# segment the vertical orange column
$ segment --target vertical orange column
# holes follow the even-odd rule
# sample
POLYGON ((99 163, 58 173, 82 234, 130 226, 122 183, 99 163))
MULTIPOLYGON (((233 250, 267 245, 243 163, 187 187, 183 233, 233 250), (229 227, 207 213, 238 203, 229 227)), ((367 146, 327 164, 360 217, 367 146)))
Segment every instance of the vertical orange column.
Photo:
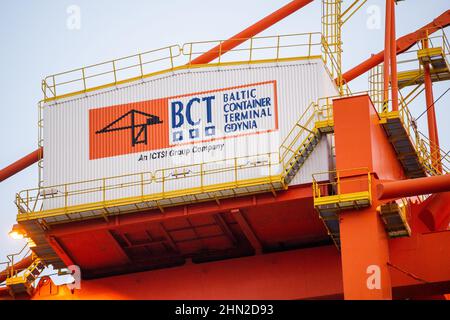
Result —
POLYGON ((394 0, 390 0, 391 4, 390 3, 391 8, 390 31, 390 54, 391 72, 392 106, 392 111, 397 111, 399 106, 398 95, 398 91, 397 68, 397 50, 396 39, 395 16, 395 4, 394 0))
MULTIPOLYGON (((373 181, 369 190, 372 195, 372 205, 368 208, 357 210, 342 211, 339 216, 344 295, 344 299, 392 299, 390 274, 388 269, 389 253, 388 238, 379 214, 376 210, 378 203, 375 194, 376 181, 373 181)), ((333 113, 335 125, 336 167, 338 171, 356 168, 367 168, 372 173, 372 181, 376 174, 386 174, 397 169, 380 162, 397 161, 388 148, 392 148, 389 144, 385 135, 378 134, 380 127, 377 114, 367 95, 357 96, 333 100, 333 113), (381 159, 380 154, 384 155, 381 159)), ((346 180, 358 178, 352 175, 341 178, 342 193, 368 191, 368 182, 361 181, 358 185, 346 184, 346 180), (357 190, 358 186, 362 190, 357 190)))
POLYGON ((390 274, 387 263, 389 259, 388 239, 379 215, 374 206, 364 210, 344 212, 340 216, 341 252, 343 275, 344 298, 347 300, 379 300, 392 299, 390 274))
MULTIPOLYGON (((438 171, 442 173, 442 169, 440 161, 440 151, 438 133, 436 118, 434 102, 433 90, 429 64, 425 62, 424 67, 424 79, 426 100, 427 116, 428 130, 429 134, 430 146, 430 151, 433 167, 438 169, 438 171)), ((424 48, 429 48, 428 38, 422 41, 424 48)))
POLYGON ((383 111, 388 111, 389 91, 389 84, 390 76, 389 72, 390 68, 389 69, 390 62, 389 64, 390 58, 390 51, 391 47, 390 45, 391 23, 391 10, 392 8, 390 4, 390 0, 386 0, 386 7, 385 24, 385 28, 384 63, 384 100, 383 111))

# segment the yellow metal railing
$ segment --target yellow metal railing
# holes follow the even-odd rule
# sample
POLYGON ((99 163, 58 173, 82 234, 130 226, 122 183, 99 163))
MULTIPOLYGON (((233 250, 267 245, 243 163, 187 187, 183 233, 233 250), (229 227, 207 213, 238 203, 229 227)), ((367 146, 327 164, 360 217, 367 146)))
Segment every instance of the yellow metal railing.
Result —
POLYGON ((223 190, 230 190, 265 184, 273 185, 278 184, 278 189, 283 186, 279 164, 279 153, 266 153, 252 156, 241 157, 162 169, 152 172, 138 173, 51 186, 21 191, 16 196, 16 204, 19 209, 19 214, 25 214, 56 210, 67 214, 71 206, 86 211, 101 207, 131 204, 148 201, 160 201, 180 197, 193 196, 223 190), (83 202, 82 208, 76 207, 83 202))
POLYGON ((26 267, 24 268, 19 268, 15 267, 16 263, 22 260, 31 254, 31 250, 28 248, 28 244, 25 244, 19 252, 12 254, 7 255, 7 257, 8 261, 4 262, 0 262, 0 269, 1 271, 6 273, 6 278, 9 279, 15 277, 20 273, 27 269, 26 267))
POLYGON ((316 126, 317 123, 323 121, 330 121, 329 125, 332 126, 333 113, 332 108, 332 101, 333 97, 329 97, 325 98, 321 98, 316 102, 311 103, 307 109, 304 112, 283 141, 280 146, 280 163, 282 166, 284 172, 288 172, 292 166, 295 159, 301 152, 303 148, 307 147, 309 139, 319 134, 319 130, 316 126))
POLYGON ((361 197, 366 197, 370 203, 372 199, 371 185, 372 183, 372 177, 368 168, 354 168, 350 169, 346 169, 322 172, 313 174, 313 196, 315 201, 329 198, 331 202, 349 201, 356 200, 361 197))
POLYGON ((226 56, 221 47, 226 40, 217 40, 190 42, 183 45, 181 50, 183 54, 187 59, 187 64, 191 65, 193 60, 205 53, 210 51, 212 46, 218 50, 213 52, 219 57, 210 63, 214 65, 233 62, 237 61, 242 62, 252 62, 264 60, 272 60, 276 61, 280 59, 302 57, 317 57, 321 55, 320 49, 322 44, 321 39, 321 34, 317 32, 312 33, 301 33, 259 37, 235 39, 236 42, 244 42, 233 49, 226 51, 226 56))
MULTIPOLYGON (((443 28, 441 29, 441 33, 427 38, 419 39, 416 45, 410 49, 403 53, 402 53, 398 62, 398 69, 399 75, 403 73, 410 73, 410 78, 409 83, 402 85, 406 86, 414 84, 417 79, 423 77, 423 66, 418 59, 420 51, 424 49, 422 40, 428 39, 428 44, 430 49, 441 48, 444 57, 448 63, 450 56, 450 43, 443 28)), ((435 70, 430 70, 433 72, 435 70)))
POLYGON ((441 32, 441 34, 439 34, 425 38, 419 40, 418 45, 420 49, 424 49, 422 40, 427 40, 428 38, 428 44, 429 48, 442 48, 443 53, 445 57, 449 56, 450 54, 450 43, 447 37, 444 29, 442 27, 441 32))
POLYGON ((64 97, 101 89, 106 87, 115 86, 161 74, 194 67, 191 63, 195 58, 208 51, 213 46, 217 46, 219 57, 207 66, 225 65, 232 63, 251 63, 265 61, 274 62, 291 58, 322 58, 331 75, 337 76, 340 72, 339 64, 333 59, 331 51, 320 33, 302 33, 272 36, 256 37, 245 39, 235 39, 244 42, 235 48, 222 54, 222 45, 225 40, 191 42, 183 45, 174 45, 80 68, 48 76, 42 82, 42 88, 44 95, 44 101, 49 101, 64 97))
POLYGON ((434 153, 432 153, 428 150, 431 150, 430 146, 431 142, 424 134, 419 131, 420 141, 419 148, 422 149, 421 153, 423 156, 423 162, 426 166, 429 172, 433 175, 447 174, 450 173, 450 151, 446 152, 440 148, 435 147, 434 153), (439 170, 433 162, 435 158, 439 159, 440 164, 442 171, 439 170))
POLYGON ((378 112, 383 112, 384 97, 384 93, 383 86, 384 82, 383 63, 382 63, 369 70, 368 80, 369 86, 369 95, 375 107, 378 112))
POLYGON ((48 76, 42 82, 42 90, 44 94, 44 99, 60 97, 72 93, 79 93, 86 92, 92 89, 99 89, 105 86, 113 85, 117 85, 142 78, 147 74, 151 74, 161 70, 172 70, 175 66, 174 59, 181 56, 181 47, 176 45, 166 47, 137 54, 84 67, 48 76))
POLYGON ((430 142, 419 130, 415 119, 410 112, 408 105, 416 99, 423 90, 422 85, 418 85, 405 97, 403 97, 400 91, 400 109, 396 112, 385 111, 380 113, 381 118, 398 117, 403 125, 412 144, 416 151, 419 161, 424 167, 429 175, 435 175, 444 174, 450 171, 449 169, 450 165, 450 158, 448 153, 446 153, 442 150, 438 150, 438 156, 441 160, 443 172, 438 168, 436 164, 432 162, 433 157, 430 153, 430 142))

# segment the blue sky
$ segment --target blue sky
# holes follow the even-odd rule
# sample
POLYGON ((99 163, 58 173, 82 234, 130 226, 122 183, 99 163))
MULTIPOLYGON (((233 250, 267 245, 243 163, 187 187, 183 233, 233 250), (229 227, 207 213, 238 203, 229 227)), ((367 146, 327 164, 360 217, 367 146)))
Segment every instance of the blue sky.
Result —
MULTIPOLYGON (((1 107, 3 122, 0 128, 1 168, 37 148, 37 103, 42 97, 40 86, 41 80, 47 75, 156 48, 193 41, 220 39, 226 38, 240 31, 254 22, 287 3, 289 1, 231 0, 226 1, 206 0, 129 0, 125 1, 87 0, 79 1, 24 0, 20 1, 2 1, 0 5, 0 37, 2 44, 0 55, 0 87, 2 99, 1 107), (81 11, 81 29, 71 31, 67 26, 67 7, 77 5, 81 11)), ((343 28, 344 71, 383 48, 384 0, 370 0, 343 28), (374 11, 367 12, 368 6, 378 6, 381 14, 381 28, 368 28, 367 23, 374 11)), ((37 187, 37 166, 33 167, 0 184, 0 261, 5 260, 6 255, 19 249, 25 243, 9 239, 7 234, 16 219, 16 209, 13 202, 16 191, 37 187)), ((397 34, 402 35, 415 30, 430 21, 450 7, 448 0, 408 0, 397 5, 397 34)), ((267 35, 320 31, 320 1, 316 1, 264 32, 267 35)), ((450 129, 446 122, 450 117, 448 106, 450 100, 449 93, 436 104, 442 149, 450 149, 450 129)), ((367 90, 367 76, 363 76, 351 83, 352 91, 367 90)), ((425 108, 422 98, 411 107, 414 115, 420 114, 425 108)), ((448 83, 435 84, 435 99, 448 88, 448 83)), ((344 8, 353 1, 344 0, 344 8)), ((422 120, 422 132, 427 132, 422 120)))

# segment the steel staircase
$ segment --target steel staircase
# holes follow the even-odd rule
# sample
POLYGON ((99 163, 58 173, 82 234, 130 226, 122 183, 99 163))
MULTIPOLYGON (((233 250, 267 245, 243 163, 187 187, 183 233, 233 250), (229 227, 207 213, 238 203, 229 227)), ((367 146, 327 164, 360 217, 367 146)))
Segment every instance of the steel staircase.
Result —
POLYGON ((380 113, 380 123, 384 129, 396 153, 397 157, 404 169, 407 178, 417 178, 421 177, 445 174, 450 172, 450 160, 449 155, 442 150, 439 150, 438 158, 440 158, 441 166, 433 162, 433 158, 430 152, 430 142, 427 137, 420 132, 408 108, 408 104, 401 100, 401 107, 399 111, 385 112, 380 113))
POLYGON ((8 261, 2 264, 6 265, 6 269, 2 273, 6 273, 6 280, 4 284, 9 290, 10 294, 14 297, 18 295, 26 293, 31 296, 34 290, 34 286, 47 266, 43 260, 37 257, 31 252, 32 262, 28 267, 17 267, 17 262, 30 257, 30 250, 25 250, 29 247, 27 243, 19 253, 8 255, 8 261))
POLYGON ((331 98, 325 98, 315 102, 311 103, 296 123, 282 143, 280 147, 280 163, 283 168, 283 172, 282 176, 286 185, 289 184, 320 142, 323 135, 334 132, 334 124, 332 114, 332 103, 331 98))
POLYGON ((42 260, 36 257, 31 265, 21 273, 14 274, 6 280, 6 285, 9 289, 12 296, 23 293, 27 293, 31 296, 33 294, 35 281, 39 279, 39 277, 46 267, 42 260))

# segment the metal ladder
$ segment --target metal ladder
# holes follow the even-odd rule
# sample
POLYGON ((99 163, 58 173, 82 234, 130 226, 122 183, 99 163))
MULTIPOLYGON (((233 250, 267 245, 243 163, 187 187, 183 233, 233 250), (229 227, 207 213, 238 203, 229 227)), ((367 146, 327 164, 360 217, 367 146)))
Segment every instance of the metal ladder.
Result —
POLYGON ((325 98, 311 104, 300 117, 280 146, 280 163, 282 166, 284 183, 289 184, 320 142, 323 135, 334 132, 334 124, 332 114, 332 107, 331 98, 325 98))

